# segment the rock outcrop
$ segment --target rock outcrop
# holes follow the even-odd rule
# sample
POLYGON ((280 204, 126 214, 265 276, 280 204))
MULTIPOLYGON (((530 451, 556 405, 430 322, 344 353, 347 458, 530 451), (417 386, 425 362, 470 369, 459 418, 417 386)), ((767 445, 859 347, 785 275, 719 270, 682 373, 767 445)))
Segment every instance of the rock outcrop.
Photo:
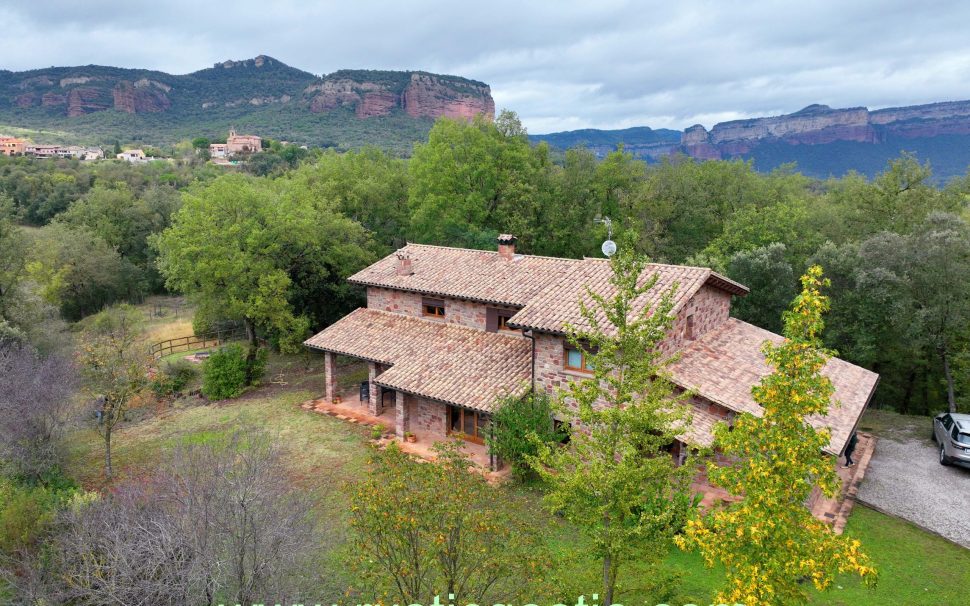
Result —
POLYGON ((429 74, 416 73, 411 75, 411 80, 403 95, 403 106, 406 112, 413 117, 423 117, 436 118, 440 116, 459 119, 471 119, 480 114, 484 114, 487 118, 494 118, 495 110, 494 101, 491 96, 489 87, 480 83, 460 82, 451 81, 429 74))
POLYGON ((721 157, 720 151, 712 144, 709 134, 703 125, 695 124, 684 131, 681 142, 684 152, 692 157, 699 159, 717 159, 721 157))
POLYGON ((417 118, 436 118, 442 116, 461 119, 470 119, 480 114, 493 119, 495 110, 489 87, 482 83, 451 76, 442 76, 424 73, 348 71, 334 73, 307 87, 304 92, 309 101, 309 110, 317 114, 340 108, 353 109, 357 117, 362 119, 388 115, 397 110, 403 110, 407 115, 417 118))
POLYGON ((72 117, 81 116, 90 113, 101 111, 112 107, 112 102, 104 89, 83 87, 78 87, 70 90, 67 96, 67 116, 72 117))
POLYGON ((14 98, 14 105, 19 108, 28 108, 36 105, 37 101, 37 96, 33 93, 24 93, 14 98))
POLYGON ((128 81, 120 81, 112 90, 114 109, 131 114, 140 113, 156 113, 165 111, 171 107, 171 102, 167 96, 165 88, 158 86, 154 82, 146 80, 140 80, 134 84, 128 81))
POLYGON ((41 105, 44 107, 54 107, 66 105, 67 99, 66 95, 52 92, 49 92, 42 95, 41 100, 41 105))
POLYGON ((92 66, 69 68, 52 68, 19 73, 0 71, 0 91, 9 91, 9 97, 0 101, 0 106, 19 112, 39 107, 48 109, 32 117, 37 119, 58 113, 71 117, 108 110, 132 114, 155 114, 167 112, 190 115, 200 108, 215 113, 220 109, 233 109, 236 116, 247 107, 257 108, 277 104, 313 113, 324 113, 347 107, 359 120, 394 114, 417 119, 436 118, 440 116, 468 119, 481 114, 493 119, 495 110, 489 87, 483 83, 459 77, 418 72, 343 70, 321 77, 288 66, 271 57, 261 55, 251 59, 225 61, 194 73, 177 76, 152 71, 92 66))
POLYGON ((718 123, 708 133, 700 124, 685 130, 681 140, 681 151, 697 159, 712 159, 738 157, 750 153, 760 145, 767 143, 783 143, 793 145, 818 145, 842 141, 874 144, 883 142, 889 137, 910 138, 931 137, 943 134, 970 134, 970 100, 870 111, 864 107, 833 109, 825 105, 811 105, 793 114, 718 123))

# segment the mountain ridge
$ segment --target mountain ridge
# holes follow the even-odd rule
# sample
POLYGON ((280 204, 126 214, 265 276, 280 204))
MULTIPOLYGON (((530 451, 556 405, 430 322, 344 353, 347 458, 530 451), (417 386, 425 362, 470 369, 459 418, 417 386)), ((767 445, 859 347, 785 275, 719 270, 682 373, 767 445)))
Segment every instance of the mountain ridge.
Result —
POLYGON ((161 144, 198 136, 218 137, 234 124, 267 136, 316 145, 351 147, 374 144, 406 151, 414 140, 422 140, 437 116, 469 119, 480 113, 494 119, 494 104, 488 84, 463 77, 422 71, 358 70, 344 69, 320 76, 295 68, 265 54, 250 59, 226 60, 187 74, 170 74, 156 70, 92 65, 42 68, 18 72, 0 70, 0 123, 21 127, 63 131, 94 142, 133 141, 161 144))
MULTIPOLYGON (((630 132, 636 129, 617 131, 595 131, 600 138, 614 137, 633 153, 652 161, 676 154, 683 154, 696 159, 735 159, 754 160, 757 168, 765 171, 794 161, 805 174, 824 178, 854 170, 870 176, 883 169, 887 161, 905 151, 912 151, 932 164, 939 179, 965 174, 970 163, 970 101, 946 101, 933 103, 870 110, 866 107, 834 108, 820 104, 812 104, 788 114, 718 122, 709 130, 698 124, 684 130, 676 142, 671 136, 661 144, 653 144, 640 153, 641 139, 617 137, 615 133, 630 132), (839 152, 840 158, 823 158, 826 150, 839 152)), ((555 147, 555 141, 577 139, 572 133, 591 131, 587 129, 531 136, 534 141, 547 141, 555 147)), ((586 145, 601 156, 603 150, 591 145, 586 145)))

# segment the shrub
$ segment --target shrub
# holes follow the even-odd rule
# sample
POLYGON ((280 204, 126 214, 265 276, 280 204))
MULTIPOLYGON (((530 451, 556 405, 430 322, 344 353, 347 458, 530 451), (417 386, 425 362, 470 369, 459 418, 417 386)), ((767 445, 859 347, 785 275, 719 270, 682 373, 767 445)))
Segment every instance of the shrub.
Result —
POLYGON ((268 350, 264 348, 258 349, 254 360, 251 365, 250 369, 251 385, 258 385, 265 373, 268 361, 268 350))
POLYGON ((44 531, 54 518, 59 500, 57 492, 42 486, 21 485, 7 479, 0 479, 0 555, 13 555, 39 542, 44 531))
POLYGON ((158 373, 150 386, 156 396, 165 396, 174 394, 183 390, 197 375, 197 369, 192 363, 186 360, 179 360, 167 364, 158 373))
POLYGON ((554 426, 551 403, 548 394, 533 392, 523 398, 507 398, 500 403, 492 418, 492 429, 487 441, 493 452, 511 465, 514 474, 521 479, 531 473, 531 468, 527 462, 527 458, 538 453, 539 445, 543 443, 552 444, 563 440, 566 434, 554 426))
POLYGON ((203 364, 203 375, 202 392, 205 397, 211 400, 234 398, 240 395, 246 386, 246 350, 242 345, 234 343, 224 347, 213 353, 203 364))

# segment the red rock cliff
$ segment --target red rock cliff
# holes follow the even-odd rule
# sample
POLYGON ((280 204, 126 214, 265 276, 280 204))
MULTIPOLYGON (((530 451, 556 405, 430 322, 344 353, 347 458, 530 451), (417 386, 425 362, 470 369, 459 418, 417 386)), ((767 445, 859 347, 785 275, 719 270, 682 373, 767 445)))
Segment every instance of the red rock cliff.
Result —
POLYGON ((962 101, 870 111, 865 107, 834 109, 824 105, 813 105, 788 115, 732 121, 716 124, 708 134, 700 124, 685 130, 681 140, 681 150, 690 156, 701 159, 724 158, 746 154, 764 142, 780 142, 795 145, 812 145, 843 141, 879 143, 889 136, 908 138, 927 137, 943 134, 970 134, 970 101, 962 101))
POLYGON ((67 96, 67 115, 70 117, 75 117, 103 110, 112 106, 104 89, 95 88, 79 87, 70 90, 67 96))
POLYGON ((472 119, 480 113, 493 120, 495 112, 495 106, 488 86, 470 86, 457 89, 444 84, 437 77, 427 74, 412 74, 411 81, 403 95, 403 105, 406 112, 413 117, 425 117, 436 118, 442 116, 460 119, 472 119))
POLYGON ((171 102, 166 95, 167 85, 144 79, 138 81, 133 84, 128 81, 121 81, 112 89, 114 109, 132 114, 139 113, 153 113, 162 112, 171 107, 171 102))
POLYGON ((396 110, 402 110, 412 117, 436 118, 442 116, 469 120, 480 113, 494 119, 495 106, 487 85, 459 78, 422 73, 374 73, 373 79, 368 80, 369 72, 353 72, 345 74, 337 72, 306 88, 304 93, 309 99, 310 110, 318 114, 342 107, 353 109, 358 119, 387 115, 396 110))

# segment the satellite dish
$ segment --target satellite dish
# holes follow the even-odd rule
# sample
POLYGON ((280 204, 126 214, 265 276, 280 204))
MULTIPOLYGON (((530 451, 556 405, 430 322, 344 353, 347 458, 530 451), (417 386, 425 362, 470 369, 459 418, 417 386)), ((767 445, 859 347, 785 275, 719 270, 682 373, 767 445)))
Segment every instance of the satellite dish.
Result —
POLYGON ((617 246, 615 242, 611 240, 607 240, 602 243, 601 249, 603 253, 606 257, 611 257, 617 250, 617 246))

